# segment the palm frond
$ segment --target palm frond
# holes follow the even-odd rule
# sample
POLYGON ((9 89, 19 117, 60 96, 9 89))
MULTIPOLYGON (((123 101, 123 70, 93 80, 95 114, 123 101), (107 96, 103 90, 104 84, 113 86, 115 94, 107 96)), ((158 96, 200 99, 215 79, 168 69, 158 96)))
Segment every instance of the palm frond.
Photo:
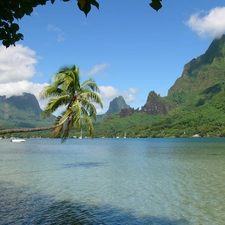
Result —
POLYGON ((51 98, 49 101, 42 114, 42 118, 50 115, 61 106, 65 106, 66 110, 57 118, 55 122, 57 126, 52 133, 53 137, 60 135, 62 143, 69 137, 69 133, 74 125, 77 130, 81 130, 82 122, 83 120, 87 127, 89 136, 94 137, 94 128, 92 122, 92 118, 96 119, 97 112, 95 107, 95 103, 101 107, 103 106, 100 96, 96 93, 100 91, 95 81, 91 78, 87 80, 81 85, 80 82, 79 68, 74 65, 70 67, 62 67, 55 75, 52 80, 52 84, 44 88, 40 95, 42 99, 51 98))
POLYGON ((84 108, 88 116, 89 116, 96 120, 96 113, 97 115, 96 107, 93 105, 95 104, 93 104, 86 99, 82 99, 81 102, 82 107, 84 108))
POLYGON ((52 138, 54 138, 58 136, 59 136, 59 135, 63 128, 63 124, 61 124, 61 125, 56 127, 53 131, 51 135, 52 138))
POLYGON ((74 125, 80 132, 81 128, 81 110, 80 106, 79 101, 75 101, 72 106, 71 109, 74 115, 74 125))
POLYGON ((46 99, 46 98, 58 96, 62 95, 63 91, 62 89, 58 88, 59 87, 54 85, 50 85, 45 87, 44 88, 40 94, 40 98, 42 99, 46 99))
POLYGON ((90 117, 89 116, 85 116, 83 119, 87 128, 88 132, 88 136, 92 138, 94 138, 94 129, 92 121, 90 117))
POLYGON ((82 85, 81 86, 82 89, 85 90, 94 92, 98 92, 100 91, 94 79, 90 78, 88 80, 84 81, 82 85))
POLYGON ((74 119, 73 116, 69 118, 64 125, 65 126, 63 130, 63 133, 61 137, 61 141, 62 143, 66 141, 65 140, 69 137, 69 135, 74 123, 74 119))
POLYGON ((65 96, 61 96, 54 98, 50 99, 47 105, 41 115, 42 118, 46 118, 44 117, 49 116, 54 112, 60 107, 64 105, 67 105, 69 101, 69 96, 67 95, 63 95, 65 96))
POLYGON ((60 117, 60 120, 58 122, 59 124, 63 124, 66 123, 66 122, 71 115, 71 111, 72 110, 68 109, 62 113, 60 117))
POLYGON ((92 102, 98 104, 102 109, 103 105, 103 104, 100 97, 97 93, 93 92, 92 92, 88 91, 90 92, 85 92, 81 93, 81 99, 85 99, 92 102))

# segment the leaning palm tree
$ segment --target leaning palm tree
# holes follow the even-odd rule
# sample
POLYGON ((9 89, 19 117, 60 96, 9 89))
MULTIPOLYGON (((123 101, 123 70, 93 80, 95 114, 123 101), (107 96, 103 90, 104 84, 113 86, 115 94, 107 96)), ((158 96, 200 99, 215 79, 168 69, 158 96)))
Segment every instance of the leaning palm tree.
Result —
POLYGON ((56 126, 52 133, 52 137, 59 136, 60 134, 63 142, 69 135, 71 128, 75 126, 76 129, 80 131, 83 123, 87 126, 88 134, 92 138, 94 135, 94 130, 92 122, 93 118, 95 121, 97 112, 94 104, 98 104, 102 107, 102 102, 99 96, 96 92, 99 92, 99 88, 93 79, 87 79, 84 83, 80 84, 80 80, 79 69, 75 66, 69 68, 67 67, 61 68, 59 72, 54 76, 52 84, 44 88, 40 95, 42 99, 50 98, 48 103, 42 114, 42 117, 50 116, 51 114, 61 107, 65 107, 65 110, 57 118, 56 122, 56 126))
POLYGON ((65 67, 60 69, 58 73, 56 73, 50 85, 45 87, 39 96, 43 99, 49 99, 49 100, 42 114, 42 118, 49 116, 59 108, 64 107, 65 110, 57 118, 54 125, 46 127, 37 128, 17 129, 0 130, 0 134, 10 133, 29 132, 36 131, 49 130, 53 129, 52 137, 61 136, 62 142, 66 140, 73 126, 80 132, 83 122, 86 126, 90 137, 94 137, 94 130, 92 120, 96 120, 96 116, 97 112, 95 106, 95 104, 99 105, 103 107, 102 101, 97 93, 99 89, 97 85, 93 79, 87 79, 84 83, 80 84, 80 80, 79 69, 75 66, 71 67, 65 67))

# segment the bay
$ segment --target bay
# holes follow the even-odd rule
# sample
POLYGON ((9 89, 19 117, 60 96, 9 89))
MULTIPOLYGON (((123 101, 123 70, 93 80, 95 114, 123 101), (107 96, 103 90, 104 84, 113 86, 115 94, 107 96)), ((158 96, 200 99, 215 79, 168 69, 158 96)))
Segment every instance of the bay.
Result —
POLYGON ((0 224, 161 224, 181 225, 186 224, 222 225, 225 220, 225 138, 153 139, 106 139, 69 139, 62 145, 59 139, 28 139, 22 143, 13 143, 8 140, 0 140, 0 224))

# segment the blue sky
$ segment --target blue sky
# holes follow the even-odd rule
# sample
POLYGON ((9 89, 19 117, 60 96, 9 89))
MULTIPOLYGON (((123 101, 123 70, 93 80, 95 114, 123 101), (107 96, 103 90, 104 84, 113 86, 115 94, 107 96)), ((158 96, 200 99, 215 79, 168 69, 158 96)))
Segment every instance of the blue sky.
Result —
MULTIPOLYGON (((157 12, 149 7, 150 0, 137 1, 139 0, 122 1, 118 0, 110 1, 99 0, 100 10, 93 7, 87 18, 77 7, 77 1, 73 0, 69 2, 58 1, 54 4, 49 3, 44 6, 37 7, 32 14, 19 21, 20 30, 24 35, 24 40, 19 42, 16 46, 7 49, 0 45, 0 94, 9 96, 27 91, 38 96, 43 87, 50 82, 53 75, 63 66, 75 65, 79 67, 82 82, 90 77, 94 78, 101 90, 100 95, 104 105, 104 109, 98 109, 99 114, 106 112, 111 99, 122 95, 129 106, 136 108, 143 106, 147 99, 148 93, 153 90, 162 96, 166 96, 169 89, 182 74, 184 65, 205 52, 214 38, 219 37, 225 32, 225 1, 202 1, 163 1, 163 8, 157 12)), ((42 108, 46 102, 39 101, 42 108)))

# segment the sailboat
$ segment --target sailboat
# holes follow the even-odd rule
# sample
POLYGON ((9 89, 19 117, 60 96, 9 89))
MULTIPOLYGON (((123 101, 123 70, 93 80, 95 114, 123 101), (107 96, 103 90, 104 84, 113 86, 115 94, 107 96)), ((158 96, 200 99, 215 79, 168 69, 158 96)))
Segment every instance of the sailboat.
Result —
POLYGON ((81 133, 79 139, 82 139, 82 127, 81 129, 81 133))

